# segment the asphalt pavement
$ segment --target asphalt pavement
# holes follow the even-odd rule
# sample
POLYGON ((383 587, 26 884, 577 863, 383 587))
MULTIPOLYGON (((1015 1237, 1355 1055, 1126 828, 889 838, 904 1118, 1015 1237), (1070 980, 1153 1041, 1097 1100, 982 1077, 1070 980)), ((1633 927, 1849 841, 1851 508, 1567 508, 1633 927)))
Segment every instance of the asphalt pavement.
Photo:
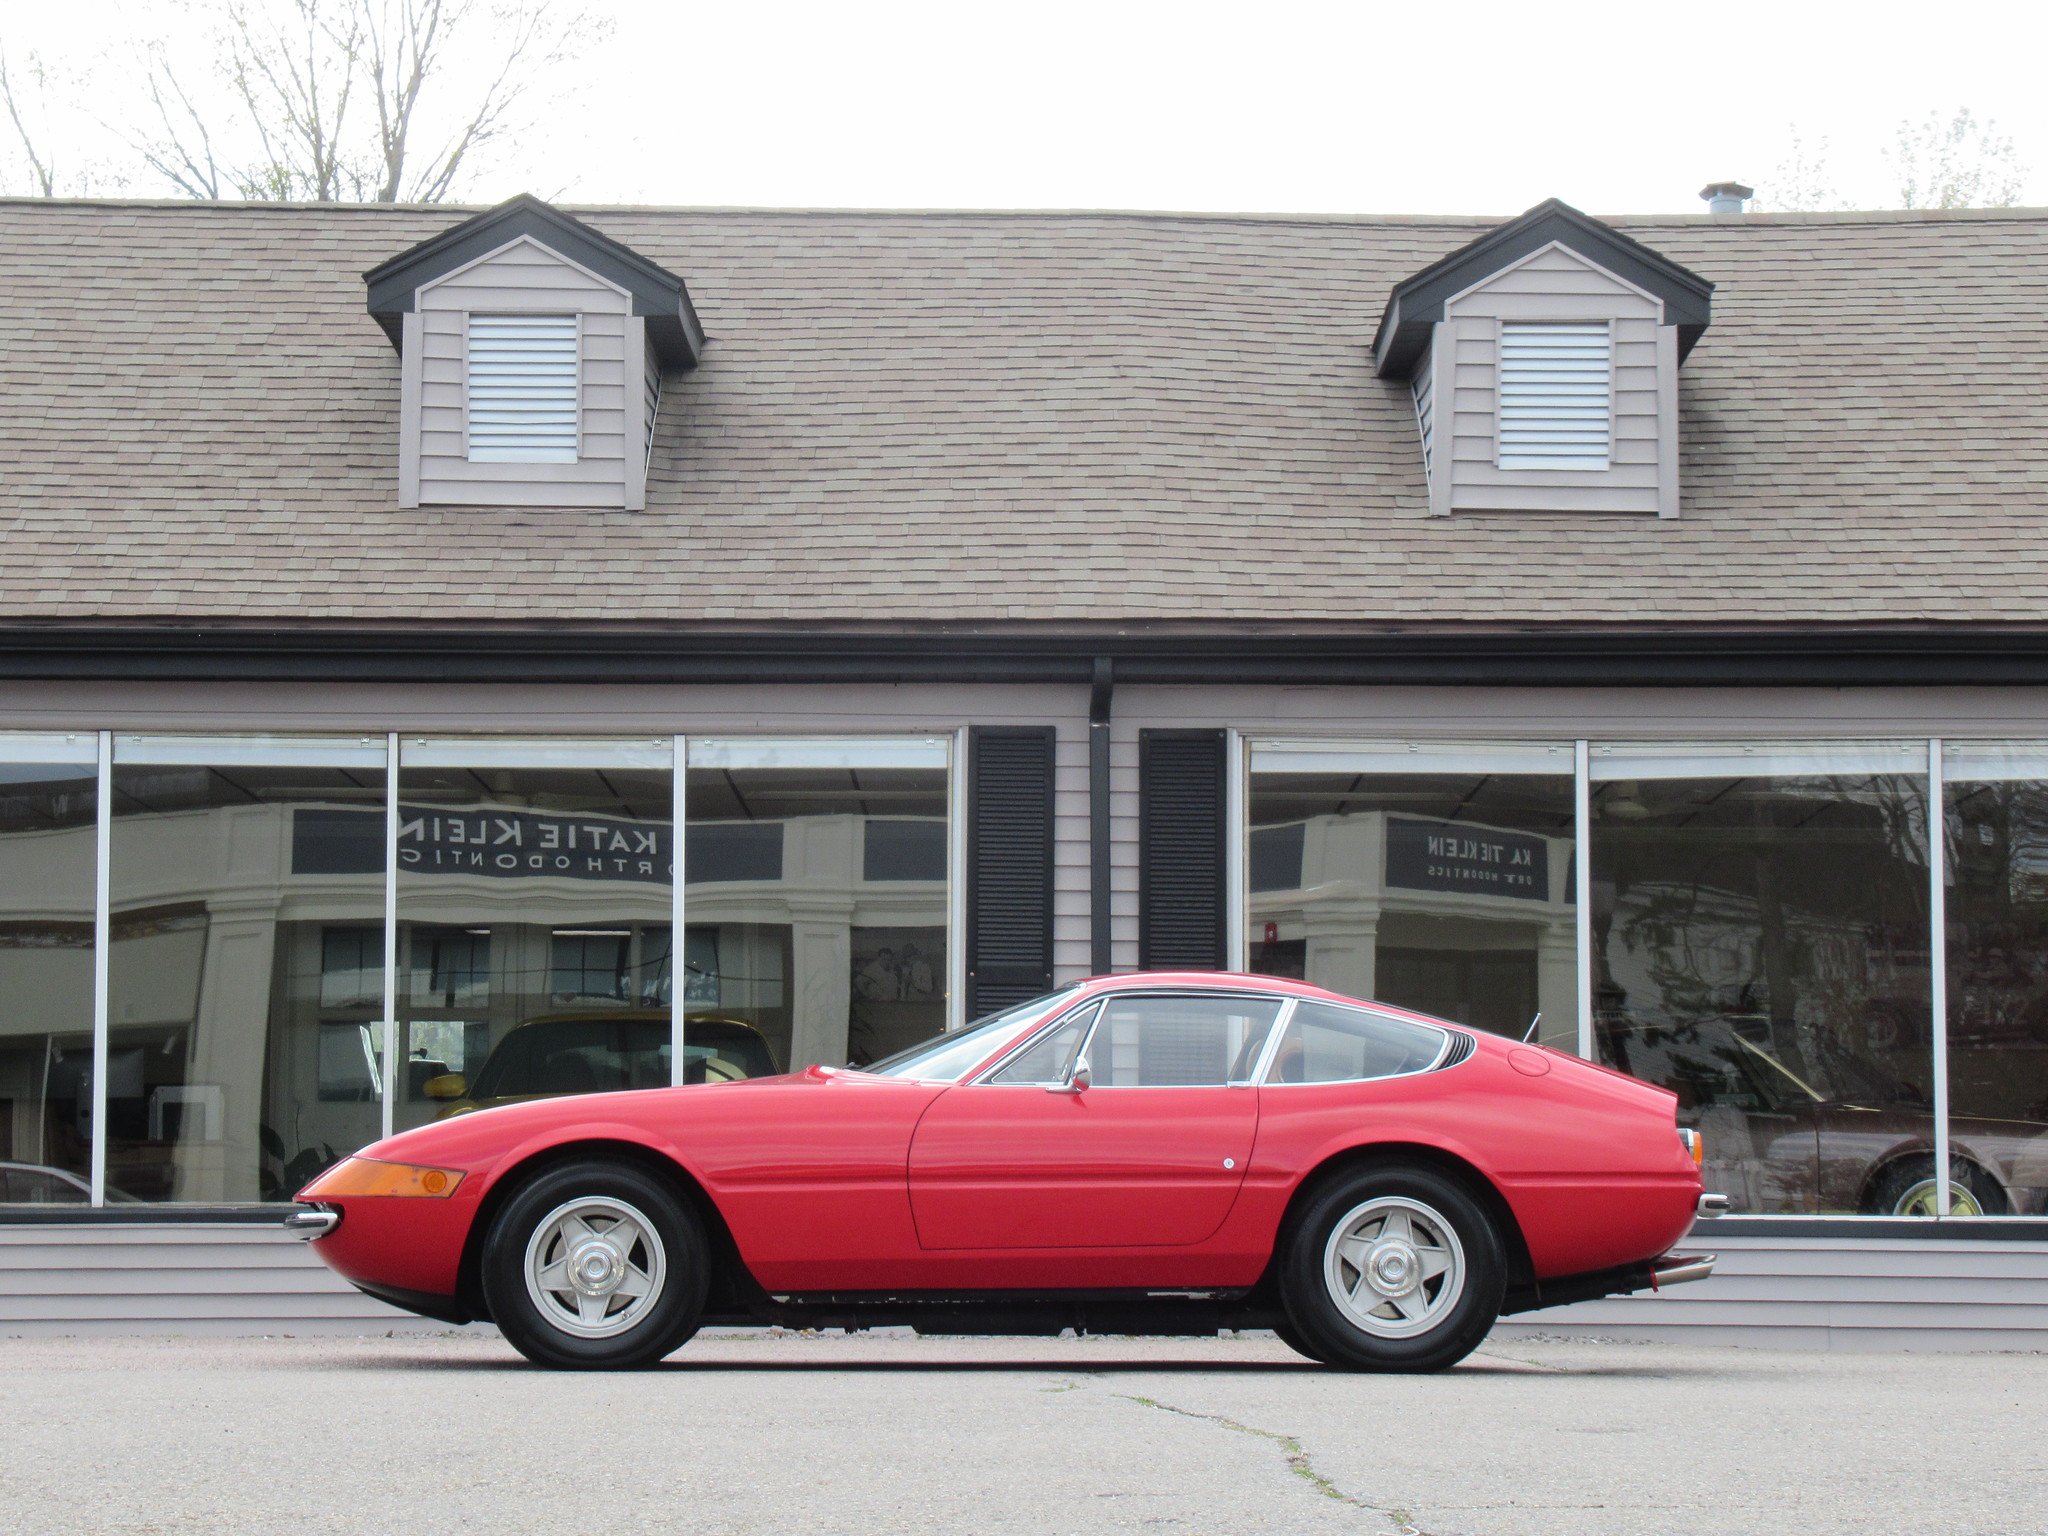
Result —
POLYGON ((715 1334, 698 1338, 657 1371, 628 1375, 563 1375, 528 1368, 492 1333, 359 1338, 0 1340, 0 1529, 29 1536, 93 1533, 683 1532, 688 1533, 1384 1533, 1471 1536, 1942 1531, 1944 1536, 2048 1531, 2048 1355, 1806 1353, 1515 1338, 1436 1378, 1348 1376, 1314 1368, 1265 1334, 1206 1340, 933 1340, 904 1335, 715 1334))

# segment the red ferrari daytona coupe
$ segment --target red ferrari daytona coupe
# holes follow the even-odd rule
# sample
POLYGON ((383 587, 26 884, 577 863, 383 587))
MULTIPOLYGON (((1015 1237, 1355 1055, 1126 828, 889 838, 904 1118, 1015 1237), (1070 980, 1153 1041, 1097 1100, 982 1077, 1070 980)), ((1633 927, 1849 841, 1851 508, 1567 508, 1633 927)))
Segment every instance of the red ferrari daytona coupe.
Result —
POLYGON ((891 1322, 942 1333, 1196 1333, 1269 1326, 1305 1355, 1340 1368, 1414 1371, 1447 1368, 1474 1348, 1499 1315, 1701 1278, 1713 1260, 1670 1252, 1714 1197, 1701 1195, 1698 1138, 1677 1128, 1672 1093, 1572 1057, 1274 978, 1207 973, 1131 975, 1083 981, 860 1069, 817 1067, 773 1078, 518 1102, 427 1125, 377 1143, 313 1180, 290 1221, 336 1271, 366 1292, 437 1320, 491 1320, 530 1360, 557 1367, 632 1367, 659 1361, 706 1322, 858 1327, 891 1322))

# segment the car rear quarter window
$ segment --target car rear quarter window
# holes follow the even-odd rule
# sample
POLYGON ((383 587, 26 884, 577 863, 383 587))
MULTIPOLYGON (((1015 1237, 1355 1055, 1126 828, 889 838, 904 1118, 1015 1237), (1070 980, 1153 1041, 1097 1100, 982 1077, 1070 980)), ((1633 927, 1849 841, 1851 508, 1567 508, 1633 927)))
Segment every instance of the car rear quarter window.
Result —
POLYGON ((1318 1083, 1377 1079, 1427 1071, 1442 1055, 1448 1035, 1441 1029, 1370 1011, 1305 1001, 1298 1006, 1283 1034, 1267 1079, 1271 1083, 1318 1083))

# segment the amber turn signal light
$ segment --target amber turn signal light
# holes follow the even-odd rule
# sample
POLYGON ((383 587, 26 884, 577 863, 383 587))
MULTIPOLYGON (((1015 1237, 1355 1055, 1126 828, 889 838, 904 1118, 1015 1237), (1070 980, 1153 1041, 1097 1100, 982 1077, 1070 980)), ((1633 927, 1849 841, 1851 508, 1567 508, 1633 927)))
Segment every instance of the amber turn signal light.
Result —
POLYGON ((343 1196, 406 1196, 444 1198, 453 1194, 465 1176, 464 1172, 396 1163, 352 1156, 325 1172, 299 1193, 299 1200, 310 1201, 343 1196))
POLYGON ((1699 1132, 1689 1128, 1679 1128, 1677 1133, 1680 1140, 1696 1169, 1703 1168, 1704 1156, 1704 1142, 1699 1132))

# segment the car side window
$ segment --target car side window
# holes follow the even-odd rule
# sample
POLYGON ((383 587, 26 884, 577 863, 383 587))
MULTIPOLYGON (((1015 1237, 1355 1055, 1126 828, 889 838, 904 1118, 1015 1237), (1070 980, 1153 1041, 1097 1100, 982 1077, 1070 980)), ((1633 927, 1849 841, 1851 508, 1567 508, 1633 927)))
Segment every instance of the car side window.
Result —
POLYGON ((1095 1087, 1221 1086, 1230 1082, 1239 1064, 1254 1061, 1282 1006, 1282 999, 1217 995, 1146 995, 1106 998, 1086 1051, 1095 1087))
POLYGON ((1296 1008, 1279 1044, 1267 1081, 1279 1083, 1316 1083, 1375 1079, 1421 1072, 1433 1064, 1444 1050, 1445 1034, 1439 1029, 1366 1010, 1305 1001, 1296 1008))
POLYGON ((990 1084, 1052 1086, 1066 1082, 1074 1061, 1099 1009, 1084 1007, 1031 1044, 987 1079, 990 1084))

